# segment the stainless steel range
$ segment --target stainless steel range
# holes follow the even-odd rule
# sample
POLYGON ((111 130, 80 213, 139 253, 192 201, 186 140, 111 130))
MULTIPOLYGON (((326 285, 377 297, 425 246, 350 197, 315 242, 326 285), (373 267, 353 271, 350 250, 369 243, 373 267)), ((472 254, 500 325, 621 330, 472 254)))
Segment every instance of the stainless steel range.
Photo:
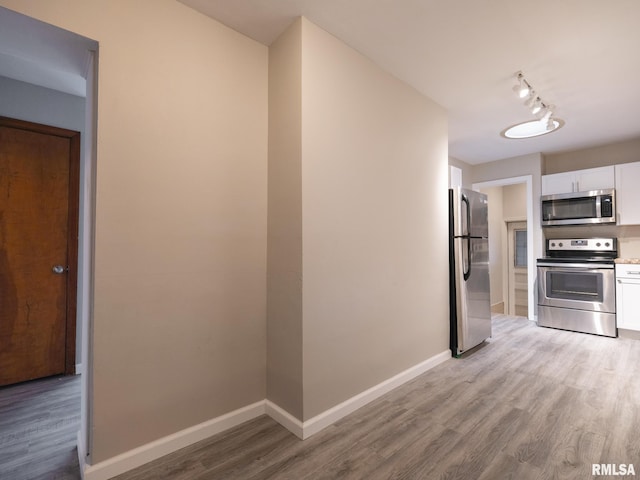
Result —
POLYGON ((589 239, 546 239, 546 257, 537 260, 538 280, 538 325, 542 326, 608 336, 616 338, 615 270, 614 260, 617 256, 617 238, 591 238, 589 239))

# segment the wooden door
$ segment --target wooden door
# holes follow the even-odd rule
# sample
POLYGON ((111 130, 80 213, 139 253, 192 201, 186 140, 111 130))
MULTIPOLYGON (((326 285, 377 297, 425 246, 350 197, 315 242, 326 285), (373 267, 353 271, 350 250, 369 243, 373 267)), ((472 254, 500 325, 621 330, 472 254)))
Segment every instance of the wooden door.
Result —
POLYGON ((71 131, 0 117, 0 386, 62 373, 73 374, 75 367, 75 326, 77 275, 77 242, 80 133, 71 131))

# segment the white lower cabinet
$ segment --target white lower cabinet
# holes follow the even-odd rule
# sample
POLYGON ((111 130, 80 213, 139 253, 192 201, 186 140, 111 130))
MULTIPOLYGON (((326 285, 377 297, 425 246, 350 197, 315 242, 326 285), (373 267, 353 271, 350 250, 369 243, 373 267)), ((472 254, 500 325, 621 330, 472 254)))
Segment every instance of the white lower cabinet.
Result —
POLYGON ((640 264, 616 264, 616 305, 617 327, 623 329, 640 331, 640 264))

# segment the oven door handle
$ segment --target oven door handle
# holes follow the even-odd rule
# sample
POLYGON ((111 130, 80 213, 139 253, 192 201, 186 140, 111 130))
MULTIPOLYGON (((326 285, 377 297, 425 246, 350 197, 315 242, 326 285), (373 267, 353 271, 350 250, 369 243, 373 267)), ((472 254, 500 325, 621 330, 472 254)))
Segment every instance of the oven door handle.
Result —
POLYGON ((578 271, 575 269, 581 269, 585 271, 604 270, 611 270, 615 268, 614 265, 602 264, 596 264, 574 263, 554 263, 538 262, 537 267, 549 267, 557 269, 571 268, 571 271, 578 271))

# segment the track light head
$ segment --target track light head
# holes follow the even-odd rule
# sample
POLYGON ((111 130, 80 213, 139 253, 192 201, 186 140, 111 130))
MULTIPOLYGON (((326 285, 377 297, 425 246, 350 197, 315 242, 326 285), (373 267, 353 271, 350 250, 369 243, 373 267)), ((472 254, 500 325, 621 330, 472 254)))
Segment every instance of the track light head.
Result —
POLYGON ((546 129, 547 131, 551 131, 555 129, 556 127, 555 123, 556 123, 552 116, 550 116, 546 124, 546 129))
POLYGON ((518 95, 519 98, 523 99, 527 97, 531 92, 531 87, 528 83, 524 78, 522 72, 518 72, 517 77, 518 82, 513 88, 514 92, 518 95))
POLYGON ((551 105, 549 105, 546 109, 543 116, 541 117, 540 121, 544 123, 545 123, 549 122, 553 114, 553 109, 554 111, 555 106, 551 105))
POLYGON ((531 113, 535 115, 539 113, 544 107, 544 105, 539 97, 537 97, 533 103, 531 107, 531 113))
POLYGON ((529 97, 524 103, 527 108, 532 109, 536 102, 539 98, 536 93, 536 92, 532 90, 529 97))

